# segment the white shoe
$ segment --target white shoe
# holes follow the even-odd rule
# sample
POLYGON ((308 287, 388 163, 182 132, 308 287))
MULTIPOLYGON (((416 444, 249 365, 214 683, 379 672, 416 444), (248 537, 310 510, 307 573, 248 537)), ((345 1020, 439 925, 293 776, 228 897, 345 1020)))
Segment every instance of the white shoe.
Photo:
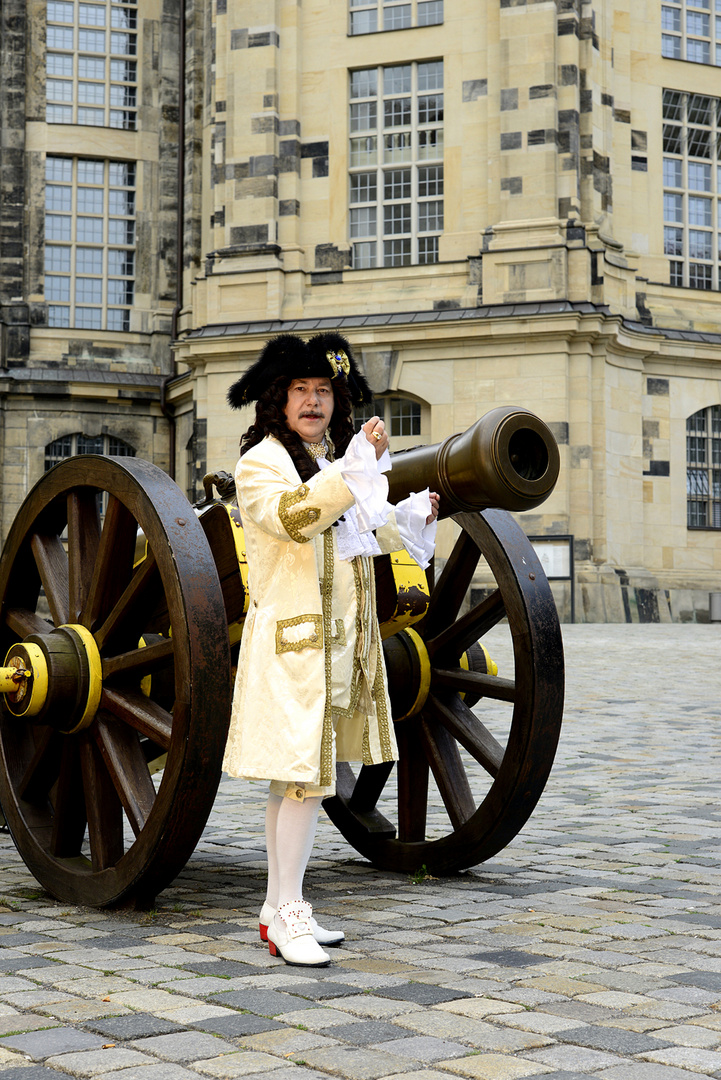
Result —
MULTIPOLYGON (((345 935, 343 931, 333 931, 325 929, 318 924, 311 915, 310 923, 315 940, 322 946, 336 946, 345 940, 345 935)), ((259 918, 259 930, 261 940, 265 942, 268 938, 268 927, 277 912, 265 900, 259 918)))
POLYGON ((283 903, 279 908, 267 928, 270 955, 281 956, 289 965, 318 967, 330 965, 330 957, 320 946, 313 935, 311 924, 312 906, 306 901, 301 900, 283 903))

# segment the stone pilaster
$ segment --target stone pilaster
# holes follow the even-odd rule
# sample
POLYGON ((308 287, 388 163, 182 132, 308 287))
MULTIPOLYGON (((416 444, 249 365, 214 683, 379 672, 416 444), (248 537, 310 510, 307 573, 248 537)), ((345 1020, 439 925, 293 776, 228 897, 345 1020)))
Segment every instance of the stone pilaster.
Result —
POLYGON ((0 361, 4 364, 13 361, 24 361, 30 350, 30 310, 25 300, 24 261, 26 238, 26 194, 27 182, 25 152, 26 92, 26 62, 28 17, 24 0, 7 0, 0 7, 0 40, 2 44, 2 91, 0 99, 0 361))

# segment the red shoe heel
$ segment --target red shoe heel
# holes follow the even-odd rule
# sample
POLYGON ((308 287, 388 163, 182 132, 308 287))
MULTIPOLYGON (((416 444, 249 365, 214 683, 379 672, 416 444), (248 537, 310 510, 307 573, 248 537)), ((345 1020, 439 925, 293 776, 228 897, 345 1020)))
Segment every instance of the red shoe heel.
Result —
POLYGON ((277 947, 272 941, 268 940, 268 944, 269 950, 270 955, 275 957, 281 955, 279 952, 277 947))
POLYGON ((259 925, 260 940, 264 942, 268 940, 268 926, 261 922, 259 925))

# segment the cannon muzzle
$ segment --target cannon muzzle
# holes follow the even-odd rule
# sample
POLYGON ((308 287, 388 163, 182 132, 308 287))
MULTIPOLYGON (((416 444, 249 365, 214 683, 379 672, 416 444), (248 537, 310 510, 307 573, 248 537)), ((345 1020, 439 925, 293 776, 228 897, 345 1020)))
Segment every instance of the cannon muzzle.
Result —
POLYGON ((399 452, 392 456, 393 467, 389 477, 389 501, 396 504, 412 492, 428 487, 440 495, 440 518, 463 511, 477 511, 492 507, 515 511, 529 510, 541 504, 551 493, 557 481, 560 463, 557 444, 548 426, 530 411, 505 405, 489 411, 466 431, 449 437, 441 443, 399 452))

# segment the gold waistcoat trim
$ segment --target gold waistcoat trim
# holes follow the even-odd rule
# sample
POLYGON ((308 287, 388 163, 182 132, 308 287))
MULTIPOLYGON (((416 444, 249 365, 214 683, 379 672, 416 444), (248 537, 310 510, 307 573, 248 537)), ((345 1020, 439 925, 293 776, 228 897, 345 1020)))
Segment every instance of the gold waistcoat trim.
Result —
POLYGON ((355 633, 356 647, 353 658, 352 664, 351 687, 348 707, 344 708, 334 707, 334 711, 338 717, 349 719, 354 715, 360 694, 362 677, 362 670, 358 651, 362 638, 362 601, 361 578, 359 566, 362 556, 352 558, 352 562, 356 600, 355 633))
MULTIPOLYGON (((331 652, 332 644, 330 631, 324 637, 325 688, 325 701, 321 742, 319 786, 323 787, 333 784, 333 734, 332 711, 332 665, 331 652)), ((334 556, 332 527, 323 532, 323 551, 324 565, 322 599, 323 623, 330 629, 332 622, 332 594, 334 571, 334 556)))
POLYGON ((386 696, 383 675, 383 658, 380 638, 378 635, 376 639, 377 657, 376 670, 373 689, 377 715, 379 736, 383 761, 391 761, 395 759, 392 747, 390 731, 390 719, 386 705, 386 696))
POLYGON ((301 651, 306 648, 323 648, 323 621, 322 616, 315 614, 309 614, 292 617, 288 619, 280 620, 276 623, 276 633, 275 637, 276 647, 276 655, 291 651, 301 651), (314 628, 311 634, 303 638, 285 640, 283 631, 287 628, 309 623, 313 624, 314 628))

